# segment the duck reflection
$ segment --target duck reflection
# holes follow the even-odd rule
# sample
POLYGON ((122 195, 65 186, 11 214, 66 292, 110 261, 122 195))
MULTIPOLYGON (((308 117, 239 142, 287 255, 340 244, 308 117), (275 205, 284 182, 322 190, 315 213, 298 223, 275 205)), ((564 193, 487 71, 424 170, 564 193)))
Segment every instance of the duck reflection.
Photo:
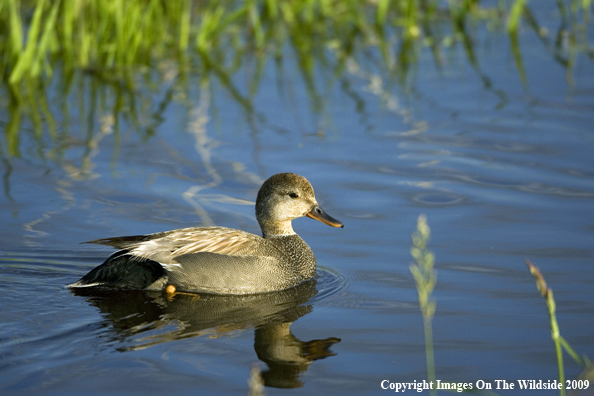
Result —
POLYGON ((295 388, 303 385, 299 378, 300 374, 306 371, 313 361, 335 355, 329 348, 341 340, 333 337, 318 340, 302 341, 295 337, 290 330, 291 323, 312 311, 312 305, 307 302, 317 294, 316 280, 312 279, 296 287, 286 290, 261 294, 238 296, 180 293, 171 295, 159 292, 139 291, 127 291, 103 293, 95 291, 91 293, 85 289, 73 289, 74 294, 87 297, 87 301, 98 308, 116 332, 116 337, 119 342, 123 342, 134 336, 141 334, 145 335, 156 331, 157 335, 148 335, 141 338, 139 344, 118 349, 123 350, 132 350, 145 348, 161 343, 179 339, 202 336, 218 337, 235 331, 255 328, 254 348, 259 359, 267 364, 268 370, 262 371, 262 378, 266 386, 285 388, 295 388), (170 327, 174 330, 162 332, 170 327))

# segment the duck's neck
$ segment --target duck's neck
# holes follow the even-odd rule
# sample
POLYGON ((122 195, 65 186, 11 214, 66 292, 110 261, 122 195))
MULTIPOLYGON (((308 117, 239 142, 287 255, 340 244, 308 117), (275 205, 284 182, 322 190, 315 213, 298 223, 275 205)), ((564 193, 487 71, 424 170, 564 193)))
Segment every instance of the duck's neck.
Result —
POLYGON ((259 222, 262 232, 264 238, 269 238, 283 236, 294 235, 295 233, 293 229, 291 220, 281 221, 271 221, 261 220, 259 222))

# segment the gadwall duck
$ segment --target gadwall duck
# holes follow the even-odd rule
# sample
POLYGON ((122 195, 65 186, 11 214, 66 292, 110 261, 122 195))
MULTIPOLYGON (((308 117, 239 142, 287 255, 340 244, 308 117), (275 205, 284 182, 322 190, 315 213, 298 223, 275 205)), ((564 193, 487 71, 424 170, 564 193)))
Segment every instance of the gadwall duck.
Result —
POLYGON ((343 227, 343 223, 326 214, 317 203, 312 186, 306 178, 292 173, 281 173, 272 176, 264 182, 258 193, 256 204, 256 217, 262 232, 262 237, 243 231, 222 227, 196 227, 138 236, 127 236, 95 240, 86 243, 102 244, 121 249, 112 255, 101 265, 95 268, 77 282, 68 286, 72 288, 123 289, 132 290, 164 290, 170 293, 178 291, 224 294, 252 294, 287 289, 312 278, 316 272, 316 258, 310 247, 292 229, 292 219, 307 216, 334 227, 343 227))

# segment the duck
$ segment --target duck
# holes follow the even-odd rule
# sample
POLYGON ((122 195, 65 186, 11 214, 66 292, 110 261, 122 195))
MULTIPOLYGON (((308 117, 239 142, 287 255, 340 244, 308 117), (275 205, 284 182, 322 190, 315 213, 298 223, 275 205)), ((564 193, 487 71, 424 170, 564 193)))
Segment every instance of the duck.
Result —
POLYGON ((186 228, 143 235, 114 237, 84 242, 109 246, 119 249, 75 283, 67 286, 72 289, 115 290, 139 290, 237 295, 262 293, 289 289, 315 277, 317 264, 313 251, 293 229, 292 220, 303 217, 309 217, 330 226, 344 228, 343 223, 328 215, 317 203, 312 185, 305 177, 292 173, 278 173, 268 178, 259 189, 255 206, 256 218, 263 236, 235 229, 216 226, 186 228))

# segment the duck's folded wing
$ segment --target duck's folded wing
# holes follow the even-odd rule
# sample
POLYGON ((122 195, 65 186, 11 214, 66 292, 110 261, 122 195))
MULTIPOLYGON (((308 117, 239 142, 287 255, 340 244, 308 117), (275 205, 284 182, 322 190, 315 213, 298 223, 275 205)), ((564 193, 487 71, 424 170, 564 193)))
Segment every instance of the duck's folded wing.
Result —
POLYGON ((164 264, 173 263, 174 258, 182 255, 203 252, 207 252, 231 255, 248 255, 256 250, 263 238, 254 234, 238 230, 222 227, 195 227, 145 235, 129 236, 101 239, 88 242, 89 243, 101 244, 127 250, 133 256, 157 261, 164 264))

